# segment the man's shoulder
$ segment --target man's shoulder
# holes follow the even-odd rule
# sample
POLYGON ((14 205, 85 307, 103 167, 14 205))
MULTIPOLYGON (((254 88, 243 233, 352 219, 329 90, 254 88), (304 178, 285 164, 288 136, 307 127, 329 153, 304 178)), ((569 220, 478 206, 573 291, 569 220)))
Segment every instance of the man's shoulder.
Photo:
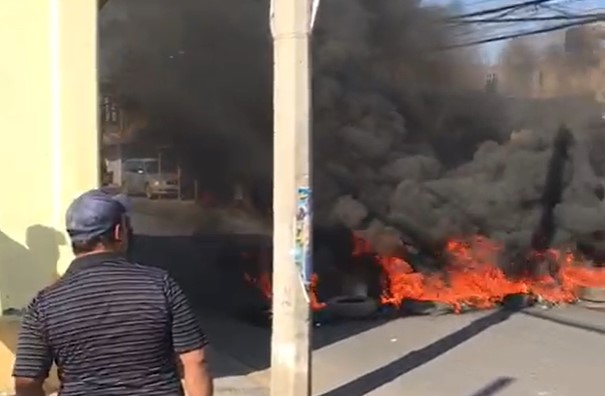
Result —
POLYGON ((158 280, 162 280, 166 279, 169 275, 167 271, 163 269, 157 267, 153 267, 135 262, 130 262, 129 269, 135 272, 144 276, 148 276, 153 278, 157 278, 158 280))
MULTIPOLYGON (((133 261, 120 260, 120 262, 113 262, 110 264, 115 264, 110 271, 116 276, 129 274, 137 279, 153 281, 155 283, 164 282, 169 278, 169 274, 166 270, 141 264, 133 261), (113 272, 117 269, 119 269, 118 273, 113 272)), ((38 292, 33 301, 41 301, 56 293, 61 293, 75 284, 71 282, 74 281, 79 285, 79 274, 71 274, 67 272, 51 284, 38 292)), ((101 265, 96 267, 91 267, 90 270, 95 271, 106 269, 110 267, 104 267, 101 265)))
POLYGON ((129 277, 134 277, 140 280, 146 280, 156 282, 164 282, 169 276, 168 272, 161 268, 146 265, 135 261, 125 260, 119 260, 121 261, 111 262, 109 266, 105 266, 101 265, 92 269, 101 271, 108 279, 112 277, 120 277, 124 276, 129 277))
POLYGON ((65 278, 64 276, 60 276, 59 278, 55 280, 49 285, 40 290, 32 300, 32 304, 42 301, 49 295, 53 293, 55 290, 60 289, 63 284, 64 284, 65 278))

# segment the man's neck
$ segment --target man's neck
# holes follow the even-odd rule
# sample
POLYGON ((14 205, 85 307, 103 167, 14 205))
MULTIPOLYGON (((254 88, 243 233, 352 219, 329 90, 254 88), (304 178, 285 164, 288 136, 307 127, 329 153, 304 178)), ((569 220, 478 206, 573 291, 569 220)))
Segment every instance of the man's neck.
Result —
POLYGON ((117 251, 112 249, 102 248, 87 252, 74 255, 76 259, 87 257, 94 255, 103 254, 114 254, 118 255, 120 253, 117 251))

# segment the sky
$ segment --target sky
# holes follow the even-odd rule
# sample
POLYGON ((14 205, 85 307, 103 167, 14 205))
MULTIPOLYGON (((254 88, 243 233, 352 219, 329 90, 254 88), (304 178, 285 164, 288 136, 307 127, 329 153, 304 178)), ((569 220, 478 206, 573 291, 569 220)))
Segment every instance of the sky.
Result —
MULTIPOLYGON (((553 0, 548 3, 548 7, 541 7, 537 9, 528 9, 522 12, 507 15, 507 17, 529 17, 560 16, 570 13, 575 15, 599 12, 605 12, 605 0, 553 0)), ((528 0, 459 0, 455 1, 449 0, 423 0, 424 4, 437 4, 444 5, 456 3, 461 5, 465 8, 465 12, 472 12, 521 3, 528 0)), ((562 21, 556 22, 540 22, 505 24, 493 24, 483 26, 481 37, 490 37, 508 34, 513 31, 531 30, 562 23, 562 21)), ((480 46, 481 51, 486 61, 492 63, 497 60, 499 53, 505 44, 503 41, 480 46)))

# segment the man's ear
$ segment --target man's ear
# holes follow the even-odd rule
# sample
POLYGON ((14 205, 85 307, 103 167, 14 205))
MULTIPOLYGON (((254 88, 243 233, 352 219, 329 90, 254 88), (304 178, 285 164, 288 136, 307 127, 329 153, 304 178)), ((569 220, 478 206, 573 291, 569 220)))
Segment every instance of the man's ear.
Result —
POLYGON ((122 236, 122 224, 117 224, 114 228, 114 238, 116 241, 120 241, 123 239, 122 236))

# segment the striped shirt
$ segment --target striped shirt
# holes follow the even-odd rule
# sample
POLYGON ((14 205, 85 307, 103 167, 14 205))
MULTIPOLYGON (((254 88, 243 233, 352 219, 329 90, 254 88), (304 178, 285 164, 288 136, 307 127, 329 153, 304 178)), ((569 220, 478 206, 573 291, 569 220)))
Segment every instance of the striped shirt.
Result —
POLYGON ((114 254, 102 253, 76 258, 61 279, 38 294, 30 304, 22 320, 17 349, 13 377, 46 378, 53 362, 57 365, 61 385, 60 396, 183 396, 177 368, 177 355, 204 347, 208 343, 181 289, 165 271, 132 263, 114 254))

